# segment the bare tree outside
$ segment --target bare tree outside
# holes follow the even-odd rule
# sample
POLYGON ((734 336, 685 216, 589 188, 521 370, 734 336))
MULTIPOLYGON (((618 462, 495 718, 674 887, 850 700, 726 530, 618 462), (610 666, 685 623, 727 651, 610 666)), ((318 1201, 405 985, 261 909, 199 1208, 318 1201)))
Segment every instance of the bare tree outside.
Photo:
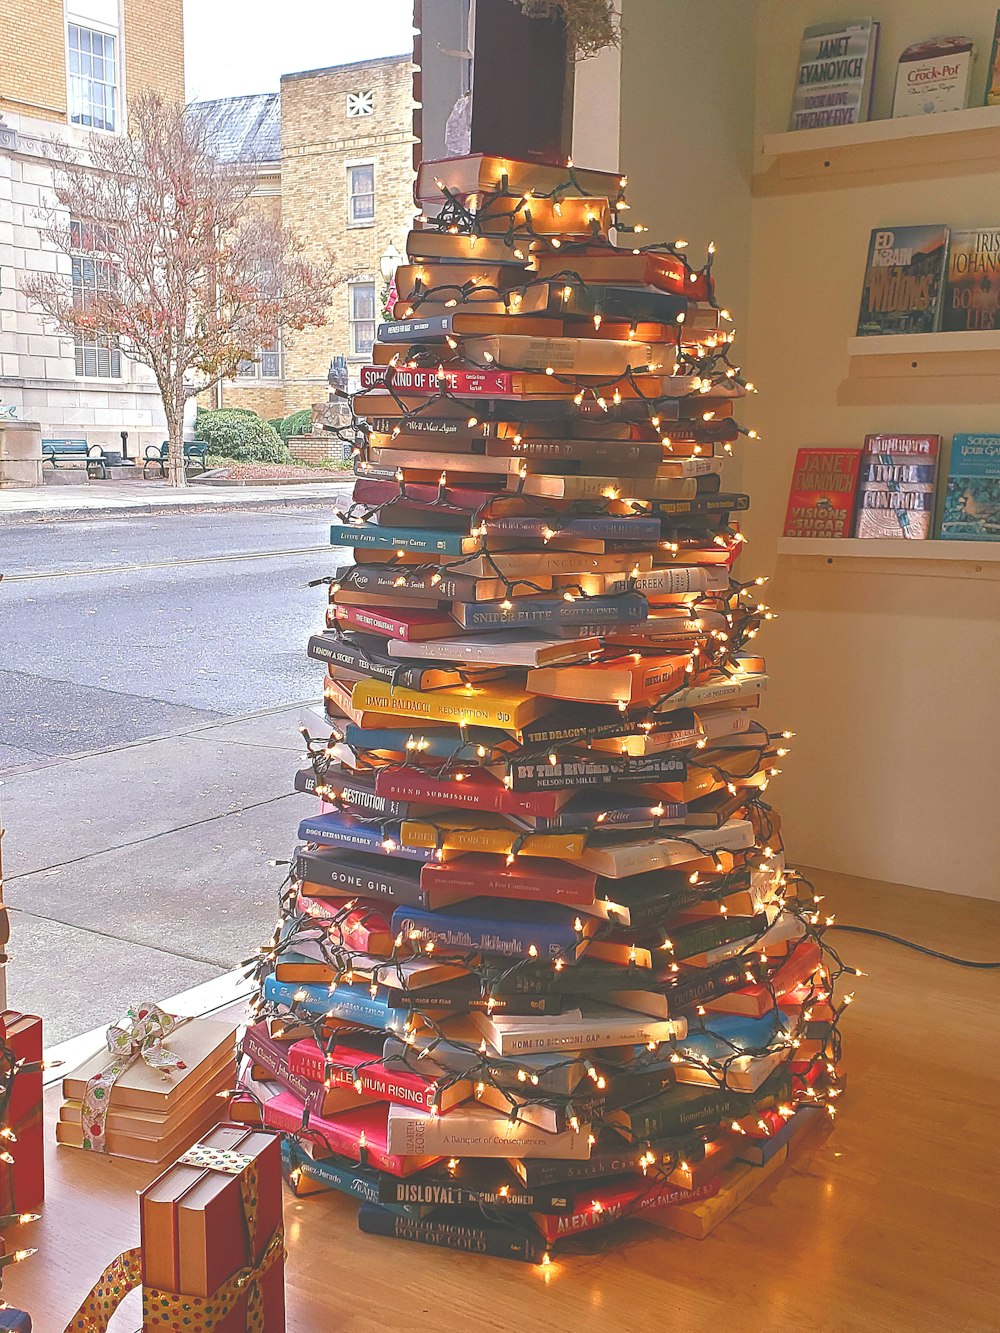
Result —
POLYGON ((26 294, 61 333, 98 339, 151 369, 162 397, 169 443, 169 481, 176 486, 186 485, 183 451, 184 402, 221 380, 234 377, 241 362, 255 359, 280 329, 323 325, 337 279, 330 265, 316 265, 301 257, 295 239, 252 204, 253 174, 243 165, 218 162, 199 120, 154 94, 143 94, 130 105, 127 135, 92 134, 83 154, 59 140, 53 143, 55 204, 42 229, 43 240, 71 258, 71 268, 57 274, 40 274, 25 283, 26 294))

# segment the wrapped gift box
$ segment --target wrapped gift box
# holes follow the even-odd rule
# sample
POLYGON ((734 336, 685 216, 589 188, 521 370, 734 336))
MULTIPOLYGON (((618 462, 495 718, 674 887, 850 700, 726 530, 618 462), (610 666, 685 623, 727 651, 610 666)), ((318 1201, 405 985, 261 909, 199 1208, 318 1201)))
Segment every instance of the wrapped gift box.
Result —
POLYGON ((42 1100, 42 1020, 37 1017, 9 1010, 0 1013, 0 1038, 9 1055, 4 1056, 0 1082, 9 1086, 9 1096, 5 1091, 6 1112, 2 1117, 4 1125, 16 1138, 0 1145, 0 1151, 8 1154, 12 1160, 0 1159, 0 1214, 33 1212, 41 1205, 44 1195, 42 1100))

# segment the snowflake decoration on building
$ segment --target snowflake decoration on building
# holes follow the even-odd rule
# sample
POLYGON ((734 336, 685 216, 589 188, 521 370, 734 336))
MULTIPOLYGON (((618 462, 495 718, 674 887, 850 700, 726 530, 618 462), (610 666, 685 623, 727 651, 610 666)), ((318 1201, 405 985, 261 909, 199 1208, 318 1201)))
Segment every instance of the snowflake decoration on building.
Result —
POLYGON ((373 115, 374 109, 374 91, 363 91, 354 93, 348 93, 346 99, 347 116, 352 117, 373 115))

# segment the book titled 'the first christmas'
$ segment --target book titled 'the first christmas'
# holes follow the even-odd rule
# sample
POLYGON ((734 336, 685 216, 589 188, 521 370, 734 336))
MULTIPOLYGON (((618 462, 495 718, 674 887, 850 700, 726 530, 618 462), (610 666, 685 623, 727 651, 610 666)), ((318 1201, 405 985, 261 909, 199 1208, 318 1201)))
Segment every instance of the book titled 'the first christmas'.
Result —
POLYGON ((860 454, 858 449, 800 448, 797 453, 790 490, 783 535, 794 537, 847 537, 851 536, 860 454))

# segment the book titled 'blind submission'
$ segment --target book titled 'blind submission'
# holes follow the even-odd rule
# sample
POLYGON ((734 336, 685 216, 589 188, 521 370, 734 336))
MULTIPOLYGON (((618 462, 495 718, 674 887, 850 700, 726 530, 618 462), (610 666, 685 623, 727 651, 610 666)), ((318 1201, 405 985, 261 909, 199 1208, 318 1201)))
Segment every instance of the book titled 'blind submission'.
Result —
POLYGON ((805 29, 800 50, 799 65, 792 105, 789 128, 793 130, 859 123, 869 118, 879 24, 870 17, 844 23, 830 23, 815 25, 805 29))

